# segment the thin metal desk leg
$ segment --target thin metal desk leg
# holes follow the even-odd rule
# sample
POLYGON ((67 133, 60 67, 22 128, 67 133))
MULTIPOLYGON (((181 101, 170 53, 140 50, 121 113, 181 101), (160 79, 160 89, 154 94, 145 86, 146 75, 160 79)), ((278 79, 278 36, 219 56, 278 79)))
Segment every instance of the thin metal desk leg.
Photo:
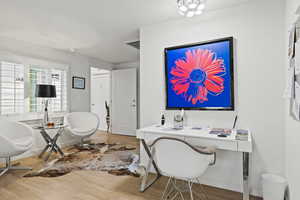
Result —
POLYGON ((249 179, 248 181, 249 177, 249 152, 243 152, 243 200, 249 200, 250 198, 249 183, 249 179))
POLYGON ((153 159, 152 155, 144 139, 141 140, 141 141, 144 148, 148 156, 149 160, 148 166, 147 166, 146 170, 146 174, 142 179, 141 187, 140 188, 140 192, 144 192, 145 191, 155 183, 161 176, 161 175, 155 162, 153 159), (152 164, 156 172, 156 177, 151 181, 147 183, 148 175, 149 171, 151 168, 151 164, 152 164))

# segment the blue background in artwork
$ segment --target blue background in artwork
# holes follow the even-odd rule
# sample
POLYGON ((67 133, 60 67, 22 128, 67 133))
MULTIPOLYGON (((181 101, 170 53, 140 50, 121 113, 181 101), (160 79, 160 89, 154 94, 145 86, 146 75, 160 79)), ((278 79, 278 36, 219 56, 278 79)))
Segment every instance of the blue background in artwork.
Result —
POLYGON ((230 60, 230 41, 222 41, 218 42, 207 44, 190 47, 171 50, 167 50, 167 75, 168 85, 167 83, 168 91, 168 98, 167 107, 180 108, 191 108, 212 107, 210 108, 217 107, 232 107, 231 98, 231 79, 230 60), (210 50, 215 53, 217 58, 220 58, 224 60, 224 65, 226 72, 226 74, 222 76, 224 79, 224 90, 220 95, 214 96, 208 93, 207 98, 209 100, 202 103, 198 101, 195 105, 185 100, 185 98, 181 95, 177 95, 172 89, 172 85, 169 80, 173 77, 170 73, 171 69, 175 66, 175 61, 179 59, 185 59, 185 52, 189 50, 195 50, 197 49, 206 49, 210 50))

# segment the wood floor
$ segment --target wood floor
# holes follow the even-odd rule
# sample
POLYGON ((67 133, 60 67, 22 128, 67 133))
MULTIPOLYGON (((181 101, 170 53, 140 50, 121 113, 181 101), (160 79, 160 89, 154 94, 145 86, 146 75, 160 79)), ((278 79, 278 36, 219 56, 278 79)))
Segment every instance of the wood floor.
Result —
MULTIPOLYGON (((36 177, 30 178, 22 178, 23 172, 11 172, 0 178, 0 200, 147 200, 159 200, 163 189, 167 179, 163 177, 147 191, 143 193, 139 193, 140 178, 128 176, 117 176, 111 175, 105 172, 93 171, 75 171, 61 177, 51 178, 36 177)), ((210 200, 241 200, 242 196, 240 193, 204 186, 209 199, 210 200)), ((106 140, 134 145, 138 145, 138 141, 134 137, 130 137, 117 135, 111 135, 106 138, 104 133, 99 133, 97 137, 102 140, 106 140)), ((42 161, 36 157, 32 157, 19 161, 23 165, 32 166, 41 165, 43 161, 42 161)), ((253 197, 250 199, 255 200, 260 198, 253 197)))

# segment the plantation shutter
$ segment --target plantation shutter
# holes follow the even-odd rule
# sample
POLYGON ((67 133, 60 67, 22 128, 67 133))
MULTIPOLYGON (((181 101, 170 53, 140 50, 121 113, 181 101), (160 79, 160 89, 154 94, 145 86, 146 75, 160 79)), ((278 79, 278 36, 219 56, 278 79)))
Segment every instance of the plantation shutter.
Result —
POLYGON ((24 65, 10 62, 0 61, 0 111, 1 115, 23 113, 24 111, 24 65))

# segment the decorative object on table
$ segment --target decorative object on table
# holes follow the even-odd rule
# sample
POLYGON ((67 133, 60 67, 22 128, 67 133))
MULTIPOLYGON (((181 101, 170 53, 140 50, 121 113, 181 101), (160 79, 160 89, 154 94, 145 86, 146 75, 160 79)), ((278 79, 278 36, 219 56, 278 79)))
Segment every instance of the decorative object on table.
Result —
POLYGON ((40 153, 39 158, 42 158, 44 154, 47 150, 49 150, 48 154, 45 158, 44 160, 47 162, 53 152, 58 153, 63 157, 64 155, 63 151, 61 149, 58 145, 57 142, 58 139, 64 131, 64 128, 68 126, 66 125, 56 125, 52 123, 51 122, 49 127, 49 125, 45 126, 41 126, 33 127, 35 129, 39 129, 41 134, 44 139, 46 143, 46 145, 42 152, 40 153), (52 137, 46 132, 51 130, 57 130, 56 134, 52 137))
POLYGON ((25 167, 13 166, 11 163, 11 157, 17 156, 22 154, 29 150, 32 146, 33 142, 33 133, 32 128, 29 127, 29 126, 22 123, 13 122, 5 120, 0 120, 1 133, 0 136, 0 158, 5 158, 6 162, 4 168, 0 168, 0 176, 1 176, 10 170, 31 170, 31 168, 25 167))
POLYGON ((79 77, 73 76, 72 79, 72 88, 75 89, 85 89, 85 78, 81 77, 79 77))
POLYGON ((48 128, 51 128, 55 126, 55 123, 53 122, 48 122, 47 125, 48 128))
POLYGON ((107 131, 107 133, 109 133, 110 127, 110 109, 108 104, 106 100, 105 102, 106 116, 107 131))
POLYGON ((90 143, 88 148, 82 148, 76 145, 66 150, 67 152, 63 158, 58 158, 51 161, 45 166, 42 166, 42 168, 34 169, 34 171, 27 174, 23 177, 32 177, 36 176, 47 177, 55 177, 62 176, 76 170, 106 171, 111 174, 120 176, 121 175, 126 175, 139 176, 141 170, 136 162, 140 159, 136 151, 137 147, 130 145, 113 143, 101 142, 97 142, 95 143, 90 143))
POLYGON ((89 112, 70 112, 72 113, 68 113, 65 117, 65 122, 68 126, 69 131, 74 135, 81 138, 80 146, 88 146, 88 144, 84 144, 84 139, 89 137, 97 132, 99 125, 99 119, 97 115, 93 113, 89 112))
POLYGON ((165 124, 165 117, 164 113, 162 113, 161 118, 161 126, 164 126, 165 124))
POLYGON ((194 44, 173 47, 165 48, 165 69, 166 91, 166 109, 173 109, 208 110, 234 110, 234 72, 233 67, 234 63, 233 56, 233 38, 231 37, 194 44))
POLYGON ((44 104, 45 106, 44 113, 43 126, 47 125, 47 124, 49 121, 48 111, 49 99, 51 98, 55 98, 56 96, 56 89, 55 85, 39 84, 36 85, 35 93, 35 97, 44 98, 45 98, 44 104))
POLYGON ((183 126, 184 120, 184 110, 182 109, 180 113, 181 114, 176 114, 174 115, 174 119, 173 128, 176 129, 183 129, 184 125, 183 126))

